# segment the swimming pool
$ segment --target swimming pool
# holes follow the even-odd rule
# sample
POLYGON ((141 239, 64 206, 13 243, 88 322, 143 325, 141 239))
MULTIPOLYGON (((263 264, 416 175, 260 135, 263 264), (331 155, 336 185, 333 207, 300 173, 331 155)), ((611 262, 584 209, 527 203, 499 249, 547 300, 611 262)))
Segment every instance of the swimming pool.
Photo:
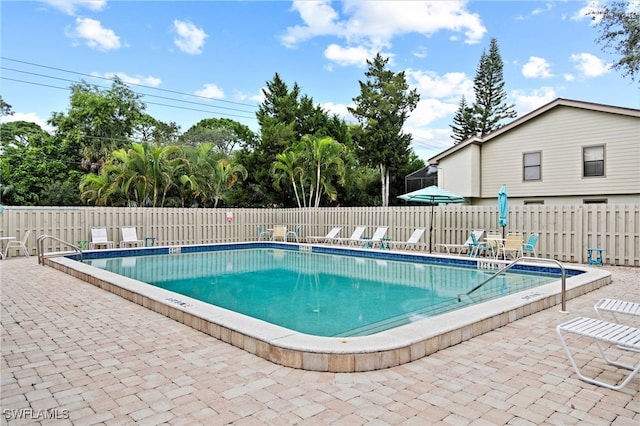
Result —
POLYGON ((494 272, 469 266, 411 262, 268 248, 241 249, 188 253, 177 256, 173 254, 86 260, 91 265, 223 308, 299 332, 318 336, 339 337, 369 335, 425 318, 462 308, 467 305, 536 287, 556 280, 559 276, 544 272, 507 272, 493 280, 464 302, 458 301, 458 295, 467 292, 494 272))
MULTIPOLYGON (((410 309, 409 320, 382 331, 370 330, 362 335, 331 337, 312 335, 206 303, 184 294, 147 284, 138 279, 126 277, 76 261, 73 255, 65 258, 47 258, 45 263, 208 334, 278 364, 307 370, 342 372, 370 371, 406 363, 504 325, 527 315, 560 304, 560 284, 558 280, 532 288, 525 288, 494 300, 485 300, 454 311, 433 315, 412 314, 420 310, 410 309)), ((111 258, 126 257, 117 261, 123 269, 140 270, 144 258, 164 259, 147 268, 154 273, 161 271, 167 282, 172 278, 165 266, 182 254, 219 252, 218 267, 227 272, 239 273, 250 266, 229 255, 239 250, 260 249, 295 263, 308 252, 323 254, 331 260, 325 264, 336 269, 343 262, 361 265, 356 271, 376 275, 385 270, 391 271, 394 283, 399 282, 403 285, 406 278, 394 268, 397 261, 411 261, 412 275, 430 271, 429 265, 438 264, 454 268, 461 266, 485 274, 484 267, 501 264, 460 257, 325 246, 308 246, 300 243, 247 243, 109 250, 85 252, 85 260, 109 265, 111 258), (371 273, 373 263, 380 268, 371 273)), ((610 272, 576 265, 567 270, 567 299, 575 297, 611 282, 610 272)), ((450 300, 468 289, 471 284, 456 278, 438 297, 446 296, 450 300)), ((516 268, 544 275, 553 270, 546 265, 524 264, 516 268)), ((313 282, 298 283, 313 291, 313 282)), ((205 267, 191 265, 187 269, 193 272, 205 267)), ((504 292, 503 286, 496 286, 493 292, 504 292)), ((378 277, 363 276, 361 281, 368 281, 378 277)), ((306 274, 305 279, 315 279, 315 274, 306 274)))

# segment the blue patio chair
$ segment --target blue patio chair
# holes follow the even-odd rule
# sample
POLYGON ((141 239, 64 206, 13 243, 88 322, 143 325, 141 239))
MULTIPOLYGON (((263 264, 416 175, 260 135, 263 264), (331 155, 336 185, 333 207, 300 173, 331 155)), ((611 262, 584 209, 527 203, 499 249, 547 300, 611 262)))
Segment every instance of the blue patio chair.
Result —
POLYGON ((533 234, 529 235, 527 242, 523 244, 522 250, 522 254, 523 256, 527 253, 533 253, 533 257, 537 257, 535 247, 537 243, 538 239, 538 234, 533 234))
POLYGON ((263 230, 261 226, 257 226, 258 240, 271 240, 271 234, 269 231, 265 230, 263 230))

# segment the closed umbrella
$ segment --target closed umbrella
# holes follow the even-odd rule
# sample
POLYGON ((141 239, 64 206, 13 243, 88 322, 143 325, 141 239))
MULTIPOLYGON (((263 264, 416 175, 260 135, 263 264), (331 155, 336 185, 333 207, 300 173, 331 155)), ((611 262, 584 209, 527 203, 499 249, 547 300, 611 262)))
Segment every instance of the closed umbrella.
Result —
POLYGON ((462 203, 467 202, 465 198, 456 194, 450 192, 436 186, 431 186, 398 196, 398 198, 408 201, 424 203, 431 205, 431 212, 429 236, 429 252, 432 253, 432 237, 434 213, 434 206, 437 204, 462 203))
POLYGON ((508 202, 506 185, 503 184, 498 194, 498 203, 499 215, 498 224, 502 229, 502 233, 504 239, 505 237, 505 228, 508 224, 508 202))

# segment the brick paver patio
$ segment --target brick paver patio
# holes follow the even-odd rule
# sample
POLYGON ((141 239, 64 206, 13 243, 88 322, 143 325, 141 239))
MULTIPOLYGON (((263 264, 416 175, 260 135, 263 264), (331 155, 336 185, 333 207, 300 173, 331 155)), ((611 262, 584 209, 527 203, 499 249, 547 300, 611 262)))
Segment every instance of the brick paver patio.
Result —
MULTIPOLYGON (((577 315, 594 316, 593 306, 602 296, 640 301, 640 268, 605 267, 613 272, 613 284, 568 302, 568 314, 556 306, 409 364, 375 372, 342 374, 302 371, 276 365, 51 268, 39 266, 34 257, 0 261, 2 324, 2 424, 63 424, 86 425, 156 424, 253 425, 271 424, 398 425, 499 425, 503 424, 522 425, 555 424, 640 425, 640 377, 636 377, 623 391, 614 391, 579 381, 568 361, 555 332, 555 325, 577 315)), ((595 346, 581 339, 578 362, 588 363, 588 371, 615 382, 624 373, 595 359, 595 346)))

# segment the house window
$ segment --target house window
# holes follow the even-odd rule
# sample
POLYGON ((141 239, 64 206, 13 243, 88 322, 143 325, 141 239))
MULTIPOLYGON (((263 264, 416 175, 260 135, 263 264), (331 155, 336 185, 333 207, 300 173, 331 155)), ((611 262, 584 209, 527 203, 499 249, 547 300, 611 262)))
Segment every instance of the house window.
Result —
POLYGON ((524 153, 523 160, 523 177, 524 181, 541 180, 541 152, 533 152, 531 153, 524 153))
POLYGON ((604 176, 604 146, 599 146, 583 147, 583 177, 604 176))

